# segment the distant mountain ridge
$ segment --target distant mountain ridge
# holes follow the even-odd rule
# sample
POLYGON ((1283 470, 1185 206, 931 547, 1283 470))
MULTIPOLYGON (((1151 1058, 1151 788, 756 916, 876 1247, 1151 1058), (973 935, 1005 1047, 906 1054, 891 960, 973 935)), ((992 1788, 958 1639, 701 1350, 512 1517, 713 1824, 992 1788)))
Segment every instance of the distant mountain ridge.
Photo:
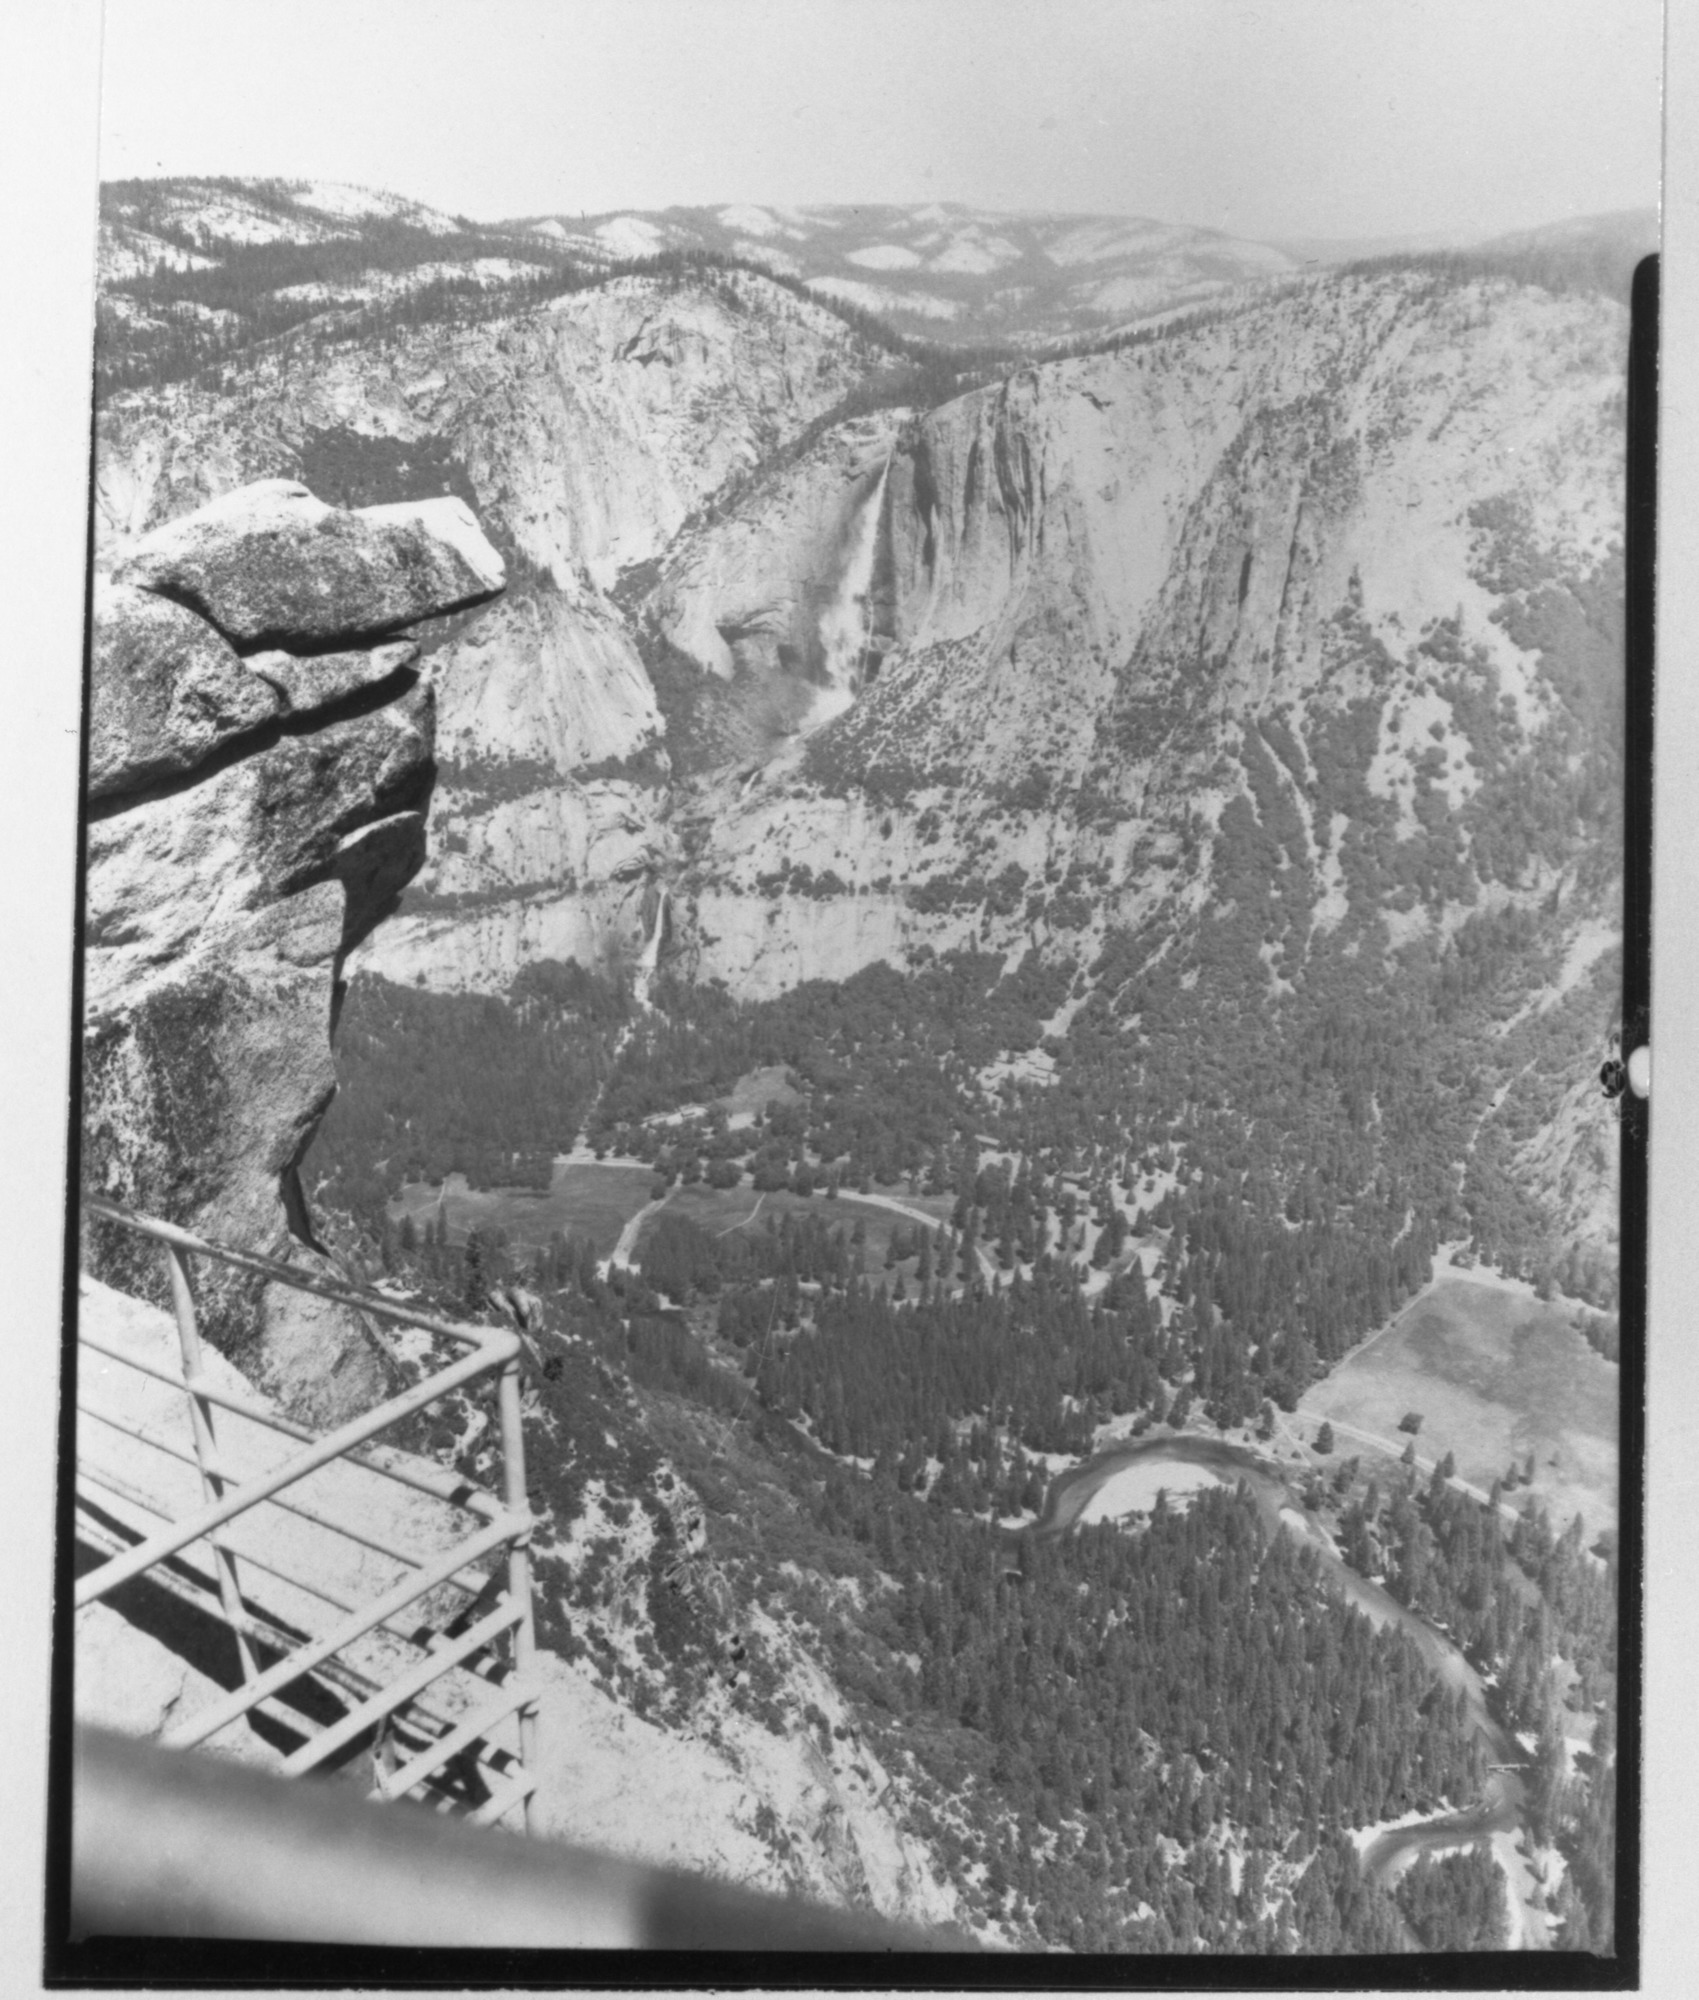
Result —
POLYGON ((168 381, 232 360, 259 342, 323 316, 343 334, 442 313, 517 309, 655 261, 753 266, 810 293, 837 314, 882 330, 888 345, 1010 351, 1099 336, 1158 315, 1220 303, 1302 269, 1283 250, 1133 216, 1015 215, 953 204, 780 207, 747 204, 478 222, 385 192, 330 182, 206 177, 106 183, 101 196, 99 374, 103 391, 168 381))
POLYGON ((1533 249, 1609 247, 1636 261, 1659 247, 1659 217, 1654 209, 1631 209, 1577 217, 1512 231, 1427 232, 1377 236, 1331 237, 1298 237, 1273 239, 1275 246, 1301 262, 1331 264, 1391 256, 1424 255, 1447 251, 1481 254, 1533 249))
POLYGON ((1016 214, 953 203, 789 206, 738 204, 475 221, 381 190, 328 181, 190 177, 109 182, 102 189, 99 241, 100 306, 97 363, 102 391, 161 383, 231 361, 258 343, 320 318, 342 337, 443 315, 513 311, 654 262, 758 267, 900 349, 1038 351, 1103 338, 1176 314, 1240 303, 1324 265, 1389 258, 1461 256, 1537 282, 1626 294, 1633 265, 1656 244, 1657 218, 1647 210, 1577 219, 1476 243, 1425 238, 1265 243, 1132 215, 1016 214))
POLYGON ((328 182, 209 178, 109 183, 102 193, 101 274, 109 286, 150 276, 161 263, 170 271, 206 268, 233 247, 355 244, 407 231, 462 255, 528 253, 535 270, 555 269, 566 258, 592 268, 669 253, 715 253, 753 261, 887 320, 901 331, 955 342, 1036 341, 1067 337, 1204 300, 1299 269, 1299 260, 1281 248, 1141 217, 1114 215, 1023 215, 950 203, 787 206, 731 204, 475 222, 381 191, 328 182))
POLYGON ((1298 270, 1298 260, 1272 246, 1138 216, 1073 214, 1024 215, 951 203, 787 207, 744 204, 532 218, 524 226, 587 259, 652 255, 681 250, 716 251, 755 261, 881 317, 903 332, 955 342, 1041 342, 1108 328, 1149 314, 1197 305, 1298 270))

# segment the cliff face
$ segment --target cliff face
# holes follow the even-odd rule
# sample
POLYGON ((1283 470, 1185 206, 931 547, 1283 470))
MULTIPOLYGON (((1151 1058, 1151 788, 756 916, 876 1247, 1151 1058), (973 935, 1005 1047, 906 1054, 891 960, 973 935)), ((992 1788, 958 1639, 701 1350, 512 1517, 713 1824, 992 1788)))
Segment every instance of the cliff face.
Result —
MULTIPOLYGON (((1279 884, 1247 981, 1275 1008, 1345 954, 1392 973, 1394 951, 1441 947, 1469 919, 1517 909, 1554 925, 1552 1014, 1535 1025, 1593 1074, 1611 1024, 1613 961, 1598 950, 1618 922, 1612 788, 1619 785, 1622 309, 1604 299, 1398 275, 1329 281, 1174 338, 1027 370, 905 424, 888 463, 868 618, 881 662, 848 709, 755 779, 701 779, 675 813, 688 861, 674 887, 672 948, 683 967, 756 996, 927 948, 1064 953, 1086 971, 1115 936, 1132 936, 1131 962, 1155 962, 1279 884)), ((1504 1087, 1483 1142, 1515 1153, 1530 1191, 1592 1248, 1614 1241, 1614 1127, 1596 1091, 1557 1103, 1537 1061, 1509 1038, 1487 1058, 1504 1087)), ((729 551, 719 597, 700 587, 680 616, 672 570, 651 603, 710 671, 720 605, 746 602, 754 508, 710 530, 729 551)), ((792 545, 776 537, 768 571, 785 575, 792 545)), ((700 580, 714 569, 695 549, 677 567, 700 580)))
MULTIPOLYGON (((437 879, 511 860, 528 811, 543 822, 525 862, 550 883, 561 858, 618 880, 607 846, 611 802, 595 835, 578 803, 622 782, 587 774, 652 742, 657 720, 648 679, 623 671, 631 642, 597 613, 536 589, 493 606, 429 655, 399 632, 501 592, 503 566, 457 500, 349 511, 322 507, 302 486, 276 480, 239 489, 107 554, 97 585, 87 908, 83 1173, 88 1188, 184 1226, 309 1267, 323 1264, 297 1170, 335 1086, 330 1042, 348 954, 372 935, 423 864, 438 758, 461 794, 501 755, 521 772, 556 757, 587 773, 573 786, 513 800, 503 846, 450 848, 437 879)), ((925 1919, 948 1918, 956 1903, 923 1843, 903 1828, 887 1774, 860 1738, 843 1698, 794 1636, 758 1614, 782 1675, 783 1730, 757 1723, 714 1675, 687 1729, 642 1719, 559 1658, 540 1655, 543 1830, 650 1859, 925 1919)), ((203 1328, 241 1372, 213 1361, 231 1385, 256 1384, 299 1419, 329 1426, 390 1388, 385 1351, 349 1313, 283 1287, 229 1281, 204 1265, 195 1274, 203 1328)), ((82 1613, 77 1635, 79 1714, 143 1735, 217 1691, 195 1667, 102 1603, 82 1613)), ((84 1317, 123 1349, 168 1355, 175 1336, 151 1306, 169 1303, 155 1250, 95 1223, 85 1245, 84 1317)), ((636 1573, 616 1626, 623 1643, 648 1624, 646 1514, 622 1508, 617 1524, 586 1510, 636 1573)), ((355 1599, 373 1587, 359 1561, 323 1581, 355 1599)), ((400 1540, 428 1547, 440 1521, 414 1508, 400 1540)), ((219 1751, 274 1762, 271 1746, 233 1731, 219 1751)), ((238 1463, 255 1448, 240 1424, 219 1433, 238 1463)), ((345 1514, 398 1503, 349 1489, 345 1514)), ((295 1566, 326 1561, 317 1543, 295 1566)))
MULTIPOLYGON (((356 513, 325 507, 300 486, 277 480, 240 490, 140 541, 97 585, 94 620, 85 959, 83 1174, 85 1188, 210 1236, 295 1262, 320 1259, 296 1170, 336 1086, 329 1045, 345 957, 380 921, 422 861, 433 766, 434 690, 418 669, 418 646, 381 635, 486 600, 502 588, 502 564, 458 501, 356 513)), ((206 1333, 300 1418, 327 1423, 381 1394, 387 1380, 383 1352, 350 1313, 297 1292, 209 1270, 200 1277, 206 1333)), ((86 1249, 93 1273, 149 1298, 165 1294, 157 1251, 124 1233, 95 1224, 86 1249)))
POLYGON ((888 524, 896 649, 876 689, 837 730, 847 756, 896 755, 904 732, 919 752, 908 760, 992 782, 1035 766, 1071 780, 1147 763, 1163 746, 1150 738, 1108 749, 1112 710, 1184 678, 1186 705, 1225 720, 1311 693, 1322 670, 1325 626, 1348 601, 1396 655, 1433 619, 1461 609, 1519 701, 1530 670, 1524 653, 1492 618, 1496 595, 1478 580, 1480 533, 1470 516, 1483 502, 1516 511, 1553 562, 1591 564, 1620 532, 1622 312, 1600 299, 1562 300, 1521 288, 1482 285, 1451 291, 1398 277, 1330 283, 1172 341, 1034 370, 933 411, 907 434, 892 466, 888 524))
MULTIPOLYGON (((813 740, 803 767, 722 807, 693 879, 703 916, 700 967, 755 992, 785 985, 801 939, 830 928, 845 939, 840 955, 982 935, 1006 950, 1035 936, 1027 910, 925 889, 981 874, 991 853, 1039 872, 1093 871, 1092 933, 1148 908, 1164 856, 1194 808, 1215 817, 1246 777, 1212 785, 1207 773, 1246 721, 1289 710, 1300 737, 1371 690, 1386 711, 1425 702, 1420 729, 1382 737, 1370 783, 1408 815, 1416 762, 1441 749, 1445 796, 1458 806, 1481 782, 1460 705, 1434 699, 1443 664, 1419 648, 1438 620, 1455 621, 1458 650, 1477 647, 1521 728, 1537 735, 1558 706, 1536 644, 1506 608, 1515 578, 1488 548, 1512 520, 1532 575, 1587 580, 1620 534, 1622 312, 1615 306, 1499 285, 1439 291, 1412 277, 1320 286, 1175 340, 1036 369, 938 408, 905 430, 889 466, 873 619, 888 635, 878 678, 813 740), (843 883, 836 919, 805 899, 764 897, 755 885, 793 864, 843 883)), ((1311 858, 1325 874, 1331 837, 1321 826, 1311 858)), ((712 606, 694 610, 693 631, 713 628, 712 606)))
MULTIPOLYGON (((1471 913, 1558 901, 1572 937, 1605 919, 1613 888, 1506 829, 1616 700, 1604 613, 1619 533, 1624 311, 1604 297, 1398 271, 1319 278, 1098 356, 1046 362, 929 410, 831 414, 883 361, 838 321, 757 278, 624 279, 527 316, 325 348, 313 367, 260 353, 224 393, 177 387, 117 400, 103 418, 99 483, 103 533, 133 532, 245 477, 323 466, 364 499, 424 477, 468 494, 522 574, 506 605, 432 654, 445 771, 431 807, 431 859, 359 961, 398 979, 499 990, 529 958, 634 961, 662 887, 670 891, 667 962, 750 996, 961 945, 1096 958, 1113 932, 1146 932, 1148 950, 1233 898, 1218 874, 1239 817, 1297 816, 1289 862, 1307 919, 1285 941, 1270 995, 1360 919, 1380 952, 1450 936, 1471 913), (1290 734, 1270 780, 1243 736, 1265 728, 1290 734)), ((1566 1212, 1600 1212, 1566 1152, 1566 1212)))
MULTIPOLYGON (((858 517, 869 507, 883 513, 884 483, 903 413, 888 410, 830 428, 811 449, 767 474, 746 500, 712 523, 677 538, 644 608, 653 630, 665 643, 723 681, 743 683, 745 702, 765 698, 782 712, 774 683, 786 675, 804 691, 828 687, 833 674, 831 612, 856 549, 858 517)), ((785 720, 796 721, 807 703, 803 700, 785 720)))
POLYGON ((254 478, 282 475, 372 501, 451 489, 469 500, 513 565, 516 589, 499 613, 433 653, 445 778, 436 800, 431 865, 367 958, 402 978, 424 969, 433 983, 499 986, 530 956, 623 957, 640 948, 643 885, 679 860, 665 817, 666 729, 631 630, 610 593, 621 577, 658 558, 696 509, 765 460, 843 396, 875 357, 839 320, 760 279, 739 273, 712 284, 623 280, 520 319, 416 330, 328 348, 305 367, 297 354, 259 354, 227 393, 180 385, 114 402, 101 416, 96 486, 97 537, 108 548, 254 478))

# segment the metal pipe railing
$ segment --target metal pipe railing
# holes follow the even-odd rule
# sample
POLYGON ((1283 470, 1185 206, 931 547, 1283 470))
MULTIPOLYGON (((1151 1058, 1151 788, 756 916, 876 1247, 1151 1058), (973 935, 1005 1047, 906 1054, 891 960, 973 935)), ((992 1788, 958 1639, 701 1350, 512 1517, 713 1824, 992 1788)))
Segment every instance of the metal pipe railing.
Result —
MULTIPOLYGON (((468 1511, 490 1518, 505 1510, 498 1500, 471 1482, 382 1446, 372 1445, 343 1454, 349 1463, 468 1511)), ((203 1381, 197 1392, 216 1406, 290 1438, 310 1444, 322 1434, 251 1398, 203 1381)), ((79 1334, 79 1345, 183 1393, 188 1389, 184 1378, 84 1331, 79 1334)))
MULTIPOLYGON (((517 1359, 510 1359, 504 1364, 499 1390, 503 1448, 504 1496, 511 1512, 529 1517, 523 1449, 523 1420, 517 1359)), ((531 1573, 528 1540, 515 1540, 509 1547, 508 1593, 521 1614, 514 1630, 514 1656, 516 1673, 523 1683, 530 1681, 534 1666, 535 1643, 531 1573)), ((519 1710, 520 1760, 525 1769, 534 1768, 536 1753, 537 1708, 534 1703, 519 1710)), ((526 1833, 534 1831, 534 1795, 528 1791, 522 1804, 526 1833)))
MULTIPOLYGON (((194 1449, 171 1444, 97 1410, 88 1414, 198 1473, 209 1503, 95 1571, 88 1603, 153 1565, 204 1605, 212 1592, 227 1623, 281 1657, 263 1670, 245 1654, 242 1685, 181 1725, 164 1750, 80 1726, 71 1816, 72 1946, 107 1937, 180 1937, 508 1949, 615 1946, 703 1950, 951 1951, 972 1947, 956 1933, 929 1933, 567 1847, 475 1832, 522 1810, 527 1833, 533 1826, 537 1715, 527 1496, 517 1335, 434 1320, 99 1202, 89 1206, 106 1220, 156 1238, 172 1258, 183 1376, 87 1334, 83 1345, 184 1395, 190 1407, 194 1449), (452 1339, 472 1351, 436 1377, 325 1437, 206 1379, 197 1341, 182 1338, 194 1312, 186 1259, 200 1254, 452 1339), (360 1679, 338 1655, 363 1635, 384 1630, 414 1637, 425 1657, 370 1690, 284 1762, 284 1775, 309 1771, 393 1716, 405 1760, 375 1780, 372 1801, 399 1800, 482 1747, 478 1793, 448 1792, 473 1810, 458 1824, 416 1807, 377 1810, 335 1787, 293 1785, 217 1758, 185 1753, 315 1670, 346 1688, 360 1679), (292 1488, 340 1459, 477 1516, 479 1531, 434 1558, 393 1548, 369 1522, 356 1533, 300 1503, 292 1488), (496 1373, 504 1478, 501 1498, 369 1442, 376 1432, 485 1372, 496 1373), (355 1608, 219 1534, 226 1523, 267 1504, 403 1563, 409 1573, 378 1598, 355 1608), (237 1559, 344 1610, 333 1630, 299 1644, 241 1596, 237 1559), (307 1446, 282 1466, 235 1483, 231 1455, 211 1429, 215 1406, 307 1446), (447 1630, 421 1637, 397 1625, 400 1611, 455 1580, 470 1598, 447 1630), (455 1671, 471 1674, 485 1696, 470 1713, 448 1714, 425 1691, 455 1671), (506 1548, 506 1601, 480 1617, 497 1580, 474 1567, 506 1548), (507 1632, 513 1680, 471 1668, 507 1632), (214 1577, 193 1576, 180 1553, 198 1538, 213 1544, 214 1577), (491 1748, 490 1731, 516 1718, 520 1755, 491 1748)), ((85 1476, 151 1515, 156 1502, 92 1466, 85 1476)))
MULTIPOLYGON (((226 1483, 217 1462, 217 1449, 210 1402, 197 1392, 204 1370, 197 1318, 189 1278, 186 1252, 180 1245, 167 1244, 166 1253, 187 1386, 195 1458, 205 1498, 214 1504, 224 1497, 226 1483)), ((227 1538, 220 1532, 209 1536, 226 1622, 231 1624, 245 1683, 253 1681, 258 1671, 246 1633, 241 1628, 242 1604, 235 1559, 227 1538)))
MULTIPOLYGON (((468 1602, 446 1633, 431 1631, 392 1614, 376 1628, 430 1653, 452 1643, 453 1624, 472 1616, 488 1595, 493 1578, 478 1576, 479 1591, 458 1575, 449 1582, 468 1591, 468 1602)), ((244 1563, 346 1615, 355 1609, 352 1602, 314 1581, 268 1560, 249 1547, 237 1546, 244 1563)), ((241 1608, 242 1629, 250 1640, 280 1656, 301 1643, 303 1633, 284 1626, 245 1599, 241 1608)), ((163 1513, 157 1501, 105 1470, 86 1465, 78 1467, 77 1482, 114 1495, 140 1511, 157 1515, 163 1513)), ((407 1704, 413 1714, 446 1734, 423 1742, 427 1750, 451 1732, 459 1735, 459 1717, 422 1693, 407 1704)), ((361 1701, 372 1692, 373 1680, 333 1658, 315 1670, 361 1701)), ((527 1688, 517 1699, 511 1692, 501 1704, 480 1711, 490 1723, 504 1719, 534 1698, 527 1688)), ((205 1590, 196 1591, 186 1570, 180 1585, 175 1587, 169 1562, 151 1575, 199 1601, 205 1590)), ((479 1663, 460 1663, 491 1686, 500 1686, 479 1663)), ((382 1796, 398 1796, 410 1788, 386 1778, 382 1796)), ((422 1559, 408 1555, 403 1559, 416 1569, 422 1559)), ((423 1728, 412 1728, 409 1733, 426 1738, 423 1728)))
MULTIPOLYGON (((323 1603, 334 1611, 349 1615, 355 1607, 351 1600, 324 1587, 322 1582, 285 1567, 252 1547, 232 1541, 232 1550, 247 1566, 323 1603)), ((84 1464, 77 1469, 77 1485, 102 1490, 141 1512, 171 1518, 155 1499, 105 1469, 84 1464)), ((239 1607, 244 1632, 279 1651, 298 1642, 300 1634, 291 1635, 273 1621, 255 1618, 245 1598, 239 1607)), ((396 1615, 384 1619, 378 1628, 406 1641, 430 1645, 436 1635, 420 1640, 421 1627, 396 1615)), ((390 1550, 366 1538, 359 1539, 416 1569, 423 1562, 421 1557, 390 1550)), ((473 1603, 480 1594, 466 1578, 456 1575, 447 1581, 467 1591, 473 1603)), ((487 1590, 490 1579, 478 1575, 477 1582, 487 1590)), ((282 1504, 274 1497, 272 1505, 282 1504)))
MULTIPOLYGON (((382 1777, 367 1796, 376 1799, 397 1799, 432 1776, 440 1766, 490 1735, 496 1726, 536 1698, 529 1686, 510 1687, 467 1720, 420 1692, 406 1702, 406 1718, 393 1710, 388 1717, 394 1740, 412 1752, 408 1763, 382 1777), (425 1723, 441 1733, 432 1737, 425 1723)), ((301 1642, 300 1630, 290 1630, 244 1601, 240 1627, 252 1642, 280 1657, 301 1642)), ((373 1692, 373 1680, 333 1656, 313 1670, 356 1702, 365 1702, 373 1692)), ((241 1548, 238 1552, 246 1564, 321 1599, 337 1611, 350 1612, 353 1605, 241 1548)), ((77 1480, 112 1493, 144 1511, 157 1512, 156 1504, 123 1482, 82 1466, 77 1480)), ((456 1642, 436 1632, 425 1636, 392 1616, 380 1627, 431 1652, 456 1642)), ((468 1668, 490 1687, 499 1689, 501 1684, 464 1659, 446 1664, 468 1668)), ((197 1592, 186 1579, 177 1588, 196 1601, 204 1601, 204 1586, 197 1592)), ((157 1580, 173 1588, 170 1564, 159 1571, 157 1580)))
POLYGON ((324 1466, 347 1455, 348 1450, 439 1401, 443 1395, 487 1372, 488 1364, 482 1355, 471 1355, 411 1391, 322 1436, 317 1443, 269 1473, 258 1476, 167 1529, 162 1529, 125 1555, 88 1574, 75 1586, 74 1603, 79 1610, 244 1512, 324 1466))
POLYGON ((199 1236, 178 1226, 125 1209, 106 1197, 88 1196, 82 1204, 86 1212, 118 1226, 255 1275, 347 1306, 358 1312, 420 1330, 486 1351, 518 1352, 518 1337, 509 1330, 441 1319, 369 1292, 360 1291, 260 1253, 246 1251, 199 1236))
POLYGON ((435 1740, 425 1749, 381 1778, 370 1796, 386 1799, 400 1798, 429 1777, 444 1764, 471 1747, 524 1705, 530 1697, 523 1688, 479 1710, 462 1724, 435 1740))
POLYGON ((315 1768, 397 1707, 405 1706, 413 1696, 518 1623, 520 1607, 510 1604, 489 1615, 447 1646, 426 1654, 420 1662, 293 1753, 281 1767, 284 1775, 295 1776, 315 1768))
POLYGON ((436 1755, 429 1739, 407 1765, 421 1783, 472 1743, 461 1718, 424 1699, 425 1691, 456 1670, 488 1685, 492 1677, 473 1660, 506 1635, 515 1684, 500 1703, 479 1711, 495 1720, 517 1715, 520 1779, 493 1792, 483 1808, 494 1819, 520 1806, 531 1831, 536 1735, 528 1504, 518 1367, 522 1344, 514 1331, 446 1320, 94 1198, 85 1205, 92 1216, 157 1241, 167 1262, 182 1374, 86 1331, 81 1345, 182 1395, 190 1412, 190 1450, 104 1411, 88 1410, 97 1421, 196 1470, 204 1501, 180 1519, 91 1466, 88 1479, 165 1522, 79 1579, 72 1596, 80 1610, 204 1541, 210 1545, 219 1612, 238 1646, 243 1685, 180 1724, 167 1740, 178 1748, 204 1742, 318 1668, 345 1679, 340 1654, 380 1630, 411 1640, 423 1656, 399 1674, 386 1672, 337 1724, 313 1737, 284 1766, 291 1773, 315 1767, 385 1719, 412 1707, 460 1747, 436 1755), (203 1257, 450 1341, 463 1350, 459 1358, 395 1397, 322 1435, 210 1380, 203 1355, 189 1270, 190 1257, 203 1257), (483 1525, 446 1552, 424 1555, 395 1546, 367 1522, 355 1529, 303 1504, 292 1490, 328 1466, 344 1460, 469 1514, 483 1525), (365 1605, 350 1604, 232 1538, 226 1526, 269 1503, 402 1565, 409 1573, 365 1605), (483 1377, 496 1376, 504 1481, 502 1499, 424 1462, 372 1443, 380 1434, 483 1377), (238 1558, 344 1613, 328 1632, 281 1646, 251 1614, 240 1587, 238 1558), (446 1583, 472 1594, 465 1616, 475 1616, 493 1581, 476 1565, 505 1550, 507 1602, 456 1637, 406 1630, 397 1614, 446 1583), (236 1477, 214 1429, 214 1407, 306 1446, 279 1463, 236 1477), (252 1646, 256 1639, 281 1656, 262 1670, 252 1646))
MULTIPOLYGON (((361 1546, 393 1560, 417 1567, 422 1558, 376 1535, 280 1492, 271 1496, 270 1505, 339 1539, 361 1546)), ((196 1465, 194 1454, 149 1434, 144 1428, 79 1398, 78 1412, 187 1467, 196 1465)), ((271 1572, 345 1609, 351 1608, 325 1593, 318 1584, 276 1569, 271 1572)), ((264 1564, 263 1560, 231 1539, 231 1548, 243 1561, 264 1564)), ((164 1518, 173 1518, 134 1492, 124 1496, 164 1518)), ((492 1508, 484 1518, 493 1518, 499 1510, 492 1508)), ((349 1461, 360 1463, 352 1453, 349 1461)))
POLYGON ((303 1646, 264 1673, 175 1728, 164 1740, 170 1748, 190 1748, 206 1740, 270 1695, 360 1638, 401 1608, 417 1600, 459 1566, 467 1555, 500 1547, 511 1531, 497 1523, 435 1565, 428 1566, 371 1604, 364 1606, 334 1627, 330 1633, 303 1646))

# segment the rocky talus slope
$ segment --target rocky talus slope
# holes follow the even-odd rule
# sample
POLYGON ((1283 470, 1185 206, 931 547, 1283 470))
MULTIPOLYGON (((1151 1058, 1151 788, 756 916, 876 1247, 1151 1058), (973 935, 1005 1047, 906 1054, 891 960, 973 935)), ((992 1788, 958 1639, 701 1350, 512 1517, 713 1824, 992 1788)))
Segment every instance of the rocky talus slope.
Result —
MULTIPOLYGON (((345 958, 386 913, 422 861, 433 766, 434 696, 405 627, 486 601, 503 589, 503 564, 458 500, 353 512, 326 507, 299 484, 274 480, 240 489, 143 539, 96 582, 90 691, 82 1169, 86 1189, 242 1247, 311 1264, 320 1254, 296 1170, 335 1088, 330 1036, 345 958)), ((208 1272, 203 1303, 207 1334, 298 1417, 323 1424, 377 1398, 388 1380, 383 1352, 350 1313, 291 1289, 208 1272)), ((160 1297, 163 1282, 153 1247, 96 1223, 86 1249, 93 1273, 142 1296, 160 1297)))

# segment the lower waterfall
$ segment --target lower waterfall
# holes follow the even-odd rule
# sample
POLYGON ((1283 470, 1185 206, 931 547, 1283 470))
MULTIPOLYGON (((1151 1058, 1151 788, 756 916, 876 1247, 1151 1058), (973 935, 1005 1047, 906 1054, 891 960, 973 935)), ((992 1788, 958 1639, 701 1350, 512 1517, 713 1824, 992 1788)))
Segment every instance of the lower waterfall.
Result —
POLYGON ((658 963, 668 913, 669 891, 663 887, 658 890, 653 922, 634 969, 632 987, 633 997, 640 1011, 651 1011, 650 991, 658 963))

